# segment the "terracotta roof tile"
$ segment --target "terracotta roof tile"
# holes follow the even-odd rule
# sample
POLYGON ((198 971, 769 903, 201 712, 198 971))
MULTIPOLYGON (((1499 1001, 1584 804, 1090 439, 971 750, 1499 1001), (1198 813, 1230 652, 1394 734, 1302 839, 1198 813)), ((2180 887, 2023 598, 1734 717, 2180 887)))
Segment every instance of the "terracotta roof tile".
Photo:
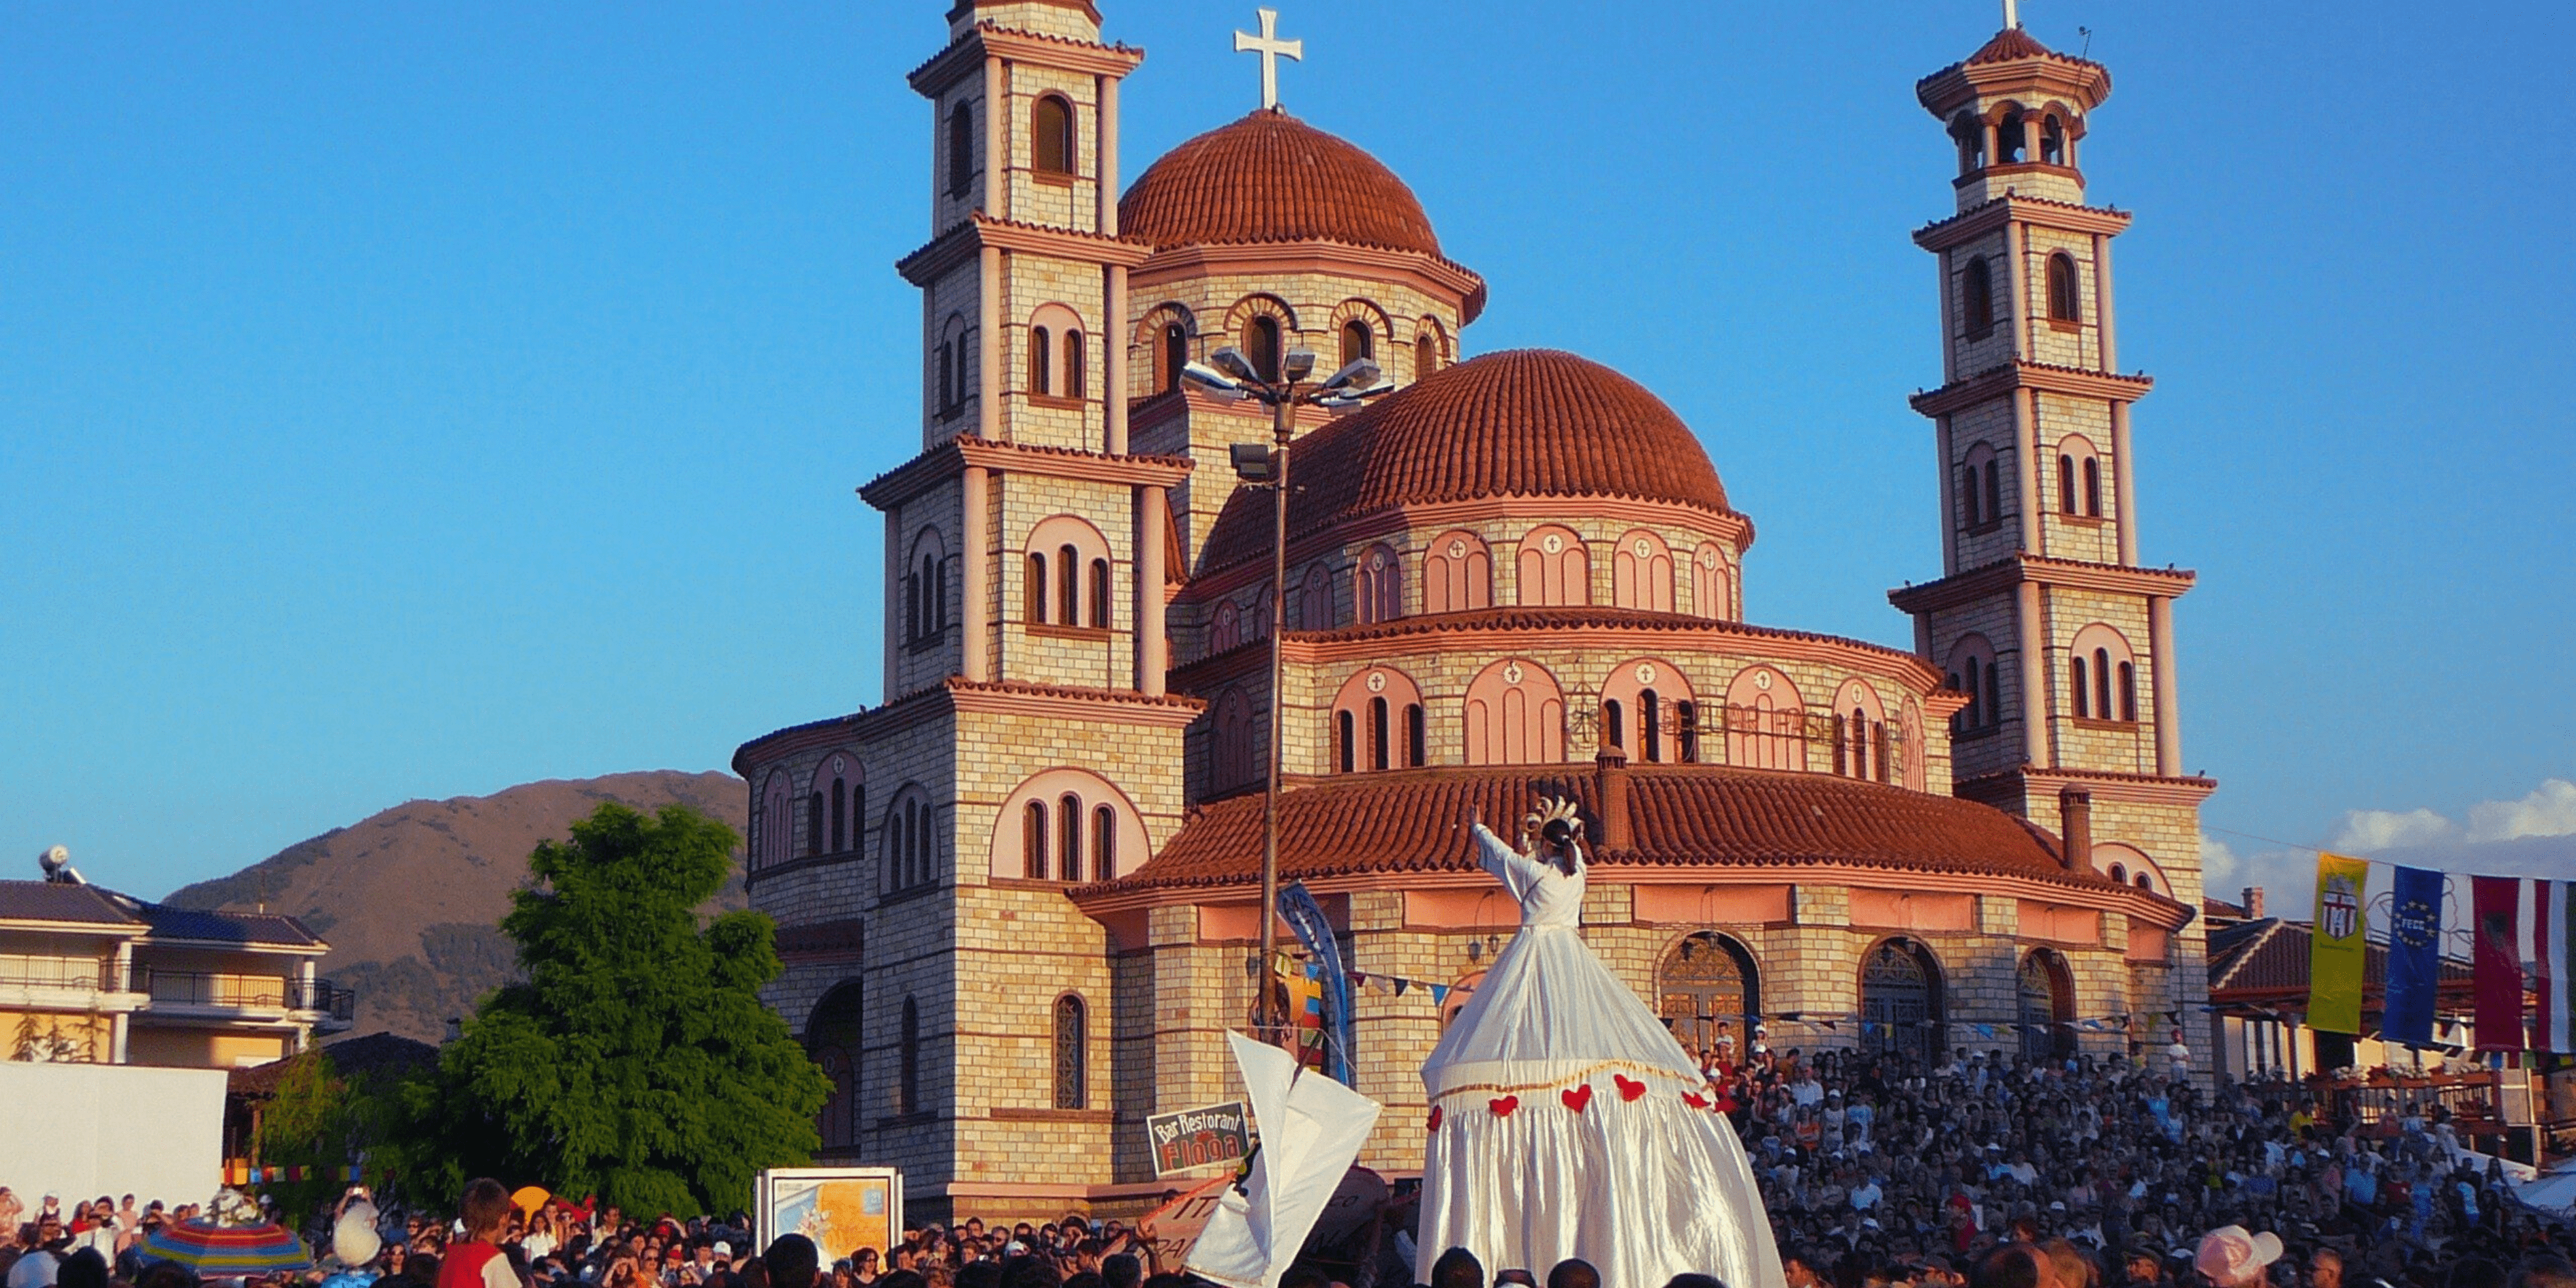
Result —
MULTIPOLYGON (((1703 445, 1674 412, 1644 387, 1601 364, 1557 350, 1521 350, 1490 354, 1453 366, 1306 436, 1293 449, 1291 469, 1298 482, 1290 516, 1291 537, 1320 530, 1341 520, 1404 505, 1506 496, 1609 497, 1675 502, 1731 513, 1722 483, 1703 445)), ((1226 504, 1208 538, 1200 570, 1215 570, 1266 552, 1272 528, 1270 492, 1239 489, 1226 504)))
POLYGON ((2052 57, 2057 56, 2020 27, 2010 27, 2002 30, 1964 62, 1968 65, 1989 64, 2030 57, 2052 57))
POLYGON ((1163 246, 1324 241, 1439 256, 1438 240, 1419 200, 1399 178, 1367 152, 1278 110, 1266 109, 1183 142, 1150 166, 1120 200, 1121 235, 1163 246))
MULTIPOLYGON (((2115 884, 2097 873, 2065 871, 2047 834, 2021 820, 1977 803, 1826 775, 1705 766, 1628 769, 1633 848, 1602 855, 1603 863, 1672 867, 1809 865, 2027 876, 2073 885, 2108 887, 2115 884)), ((1475 869, 1464 826, 1475 812, 1496 826, 1521 818, 1539 792, 1571 793, 1594 818, 1596 777, 1590 765, 1560 765, 1426 770, 1331 779, 1284 792, 1281 802, 1281 870, 1284 881, 1377 873, 1469 872, 1475 869)), ((1088 888, 1100 893, 1152 887, 1232 885, 1256 882, 1261 848, 1262 797, 1249 793, 1206 804, 1152 859, 1125 878, 1088 888)))
POLYGON ((115 897, 96 886, 42 881, 12 881, 0 881, 0 920, 21 920, 74 924, 143 926, 143 920, 124 907, 115 897))
MULTIPOLYGON (((2309 988, 2313 930, 2306 924, 2265 917, 2210 931, 2207 951, 2209 987, 2214 1000, 2251 1000, 2253 995, 2293 995, 2304 997, 2309 988)), ((2381 943, 2366 943, 2364 991, 2375 996, 2384 986, 2388 950, 2381 943)), ((2440 988, 2449 993, 2470 987, 2474 972, 2468 963, 2445 958, 2441 963, 2440 988)))

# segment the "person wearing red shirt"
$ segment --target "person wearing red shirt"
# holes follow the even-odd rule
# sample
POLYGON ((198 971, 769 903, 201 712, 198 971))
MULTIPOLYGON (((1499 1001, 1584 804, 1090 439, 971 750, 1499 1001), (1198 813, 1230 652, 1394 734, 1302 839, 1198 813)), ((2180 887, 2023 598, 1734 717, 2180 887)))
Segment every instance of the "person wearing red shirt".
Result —
POLYGON ((439 1268, 436 1288, 523 1288, 517 1273, 497 1243, 514 1209, 507 1190, 496 1179, 479 1178, 466 1185, 458 1209, 465 1232, 463 1238, 449 1246, 439 1268))

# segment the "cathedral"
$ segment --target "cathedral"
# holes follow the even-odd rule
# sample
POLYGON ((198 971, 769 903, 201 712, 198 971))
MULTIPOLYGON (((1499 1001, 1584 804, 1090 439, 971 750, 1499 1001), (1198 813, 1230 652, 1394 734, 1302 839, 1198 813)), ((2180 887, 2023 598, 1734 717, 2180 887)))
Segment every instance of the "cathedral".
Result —
POLYGON ((1424 1117, 1419 1065, 1518 919, 1515 904, 1473 864, 1466 823, 1518 821, 1541 793, 1575 797, 1594 848, 1584 938, 1692 1046, 1766 1027, 1772 1047, 2010 1048, 2030 1057, 2207 1047, 2197 807, 2216 785, 2181 769, 2171 606, 2193 575, 2140 566, 2130 408, 2151 385, 2118 365, 2110 247, 2131 216, 2086 202, 2081 149, 2109 73, 2008 27, 1915 88, 1955 159, 1955 208, 1911 235, 1937 262, 1941 384, 1912 398, 1937 446, 1941 575, 1889 595, 1914 624, 1910 649, 1743 621, 1755 533, 1693 431, 1649 390, 1600 363, 1553 349, 1464 355, 1489 286, 1448 256, 1416 195, 1373 156, 1270 104, 1182 143, 1122 188, 1119 89, 1144 52, 1104 40, 1093 0, 955 0, 946 45, 910 74, 933 129, 930 238, 896 267, 922 294, 919 453, 859 490, 884 519, 883 704, 757 736, 733 760, 752 791, 749 897, 776 918, 786 971, 766 995, 833 1079, 820 1159, 902 1167, 914 1215, 1133 1214, 1162 1194, 1144 1119, 1240 1096, 1224 1038, 1257 1008, 1266 762, 1280 745, 1279 869, 1322 907, 1352 985, 1349 1058, 1358 1090, 1389 1106, 1361 1161, 1397 1173, 1419 1166, 1424 1117), (1267 375, 1311 352, 1318 373, 1367 357, 1399 388, 1363 406, 1296 410, 1280 604, 1273 491, 1239 481, 1228 448, 1272 441, 1272 411, 1181 379, 1225 346, 1267 375), (1272 645, 1285 661, 1273 728, 1272 645))

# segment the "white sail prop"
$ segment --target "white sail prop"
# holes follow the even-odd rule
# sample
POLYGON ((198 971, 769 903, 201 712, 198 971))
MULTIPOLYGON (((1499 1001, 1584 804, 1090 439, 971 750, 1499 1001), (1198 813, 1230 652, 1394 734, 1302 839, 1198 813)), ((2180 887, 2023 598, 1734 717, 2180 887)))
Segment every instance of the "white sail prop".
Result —
POLYGON ((1230 1045, 1247 1088, 1262 1141, 1241 1190, 1227 1188, 1187 1258, 1186 1269, 1228 1288, 1276 1288, 1351 1166, 1383 1107, 1320 1073, 1300 1075, 1294 1058, 1282 1050, 1229 1032, 1230 1045))

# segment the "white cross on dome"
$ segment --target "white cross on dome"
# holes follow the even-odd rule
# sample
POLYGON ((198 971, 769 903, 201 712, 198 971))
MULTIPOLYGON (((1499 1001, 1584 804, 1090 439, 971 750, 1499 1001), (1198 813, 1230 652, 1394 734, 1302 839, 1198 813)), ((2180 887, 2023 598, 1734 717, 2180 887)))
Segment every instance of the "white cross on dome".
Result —
POLYGON ((1302 62, 1302 39, 1279 40, 1275 33, 1277 10, 1260 7, 1257 11, 1260 32, 1258 36, 1238 31, 1234 34, 1235 52, 1254 52, 1260 57, 1262 101, 1263 110, 1278 107, 1276 61, 1279 56, 1302 62))

